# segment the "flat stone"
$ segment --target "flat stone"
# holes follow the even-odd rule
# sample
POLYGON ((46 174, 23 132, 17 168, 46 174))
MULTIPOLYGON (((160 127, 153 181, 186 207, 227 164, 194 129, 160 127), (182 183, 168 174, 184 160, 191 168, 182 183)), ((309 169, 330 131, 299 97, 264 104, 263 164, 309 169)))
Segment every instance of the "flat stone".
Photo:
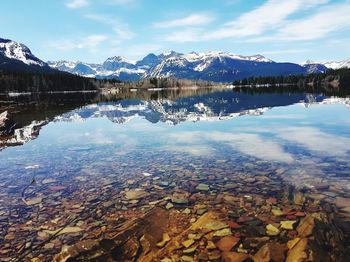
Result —
POLYGON ((293 246, 291 250, 289 250, 287 257, 286 262, 299 262, 308 261, 308 256, 306 252, 306 250, 308 243, 308 239, 306 238, 302 238, 293 246))
POLYGON ((288 249, 291 249, 299 242, 301 238, 297 237, 297 238, 291 240, 287 242, 287 245, 288 249))
POLYGON ((172 203, 168 202, 166 206, 164 207, 169 210, 170 209, 174 207, 174 205, 172 203))
POLYGON ((225 236, 216 243, 216 247, 220 250, 224 252, 226 252, 231 251, 231 250, 240 240, 241 239, 233 236, 225 236))
POLYGON ((214 251, 209 253, 208 252, 208 257, 209 261, 216 260, 217 260, 221 258, 221 253, 218 251, 214 251))
POLYGON ((182 256, 181 259, 182 262, 193 262, 194 261, 193 257, 189 256, 182 256))
POLYGON ((189 248, 195 241, 193 239, 189 239, 183 242, 182 241, 182 245, 186 248, 189 248))
POLYGON ((209 189, 209 185, 201 183, 197 185, 196 189, 200 191, 208 191, 209 189))
POLYGON ((271 224, 268 224, 266 227, 266 233, 271 236, 275 236, 279 234, 280 232, 280 230, 276 227, 271 224))
POLYGON ((150 194, 143 190, 132 190, 125 192, 125 195, 126 199, 131 200, 137 200, 145 197, 149 195, 150 194))
POLYGON ((335 205, 339 208, 345 208, 350 207, 350 198, 347 198, 337 197, 335 203, 335 205))
POLYGON ((184 250, 183 251, 184 254, 190 254, 196 251, 196 250, 198 246, 197 245, 193 245, 195 246, 188 248, 184 250))
POLYGON ((46 178, 48 179, 44 179, 42 182, 43 184, 47 184, 56 182, 56 180, 51 178, 46 178))
POLYGON ((185 209, 181 212, 185 214, 190 214, 191 212, 192 211, 188 208, 185 209))
POLYGON ((169 233, 163 233, 163 236, 162 241, 159 242, 155 245, 160 248, 161 248, 165 246, 171 239, 168 234, 169 233))
POLYGON ((283 213, 280 209, 272 209, 272 211, 271 211, 274 216, 283 216, 284 215, 284 211, 283 213))
POLYGON ((315 223, 315 218, 310 215, 307 216, 301 220, 299 226, 297 227, 297 231, 300 237, 307 237, 311 235, 313 231, 315 223))
POLYGON ((280 222, 281 226, 282 229, 291 230, 295 229, 293 227, 293 225, 298 221, 294 221, 290 220, 291 221, 282 221, 280 222))
POLYGON ((206 211, 207 213, 207 209, 203 208, 202 209, 198 209, 196 212, 197 215, 203 215, 206 211))
POLYGON ((224 252, 222 255, 223 260, 226 262, 240 262, 249 261, 247 260, 251 257, 247 254, 240 253, 234 252, 224 252))
POLYGON ((227 223, 231 229, 238 229, 242 227, 241 225, 233 221, 228 221, 227 223))
POLYGON ((176 192, 172 194, 171 199, 172 203, 179 204, 188 204, 189 200, 188 201, 189 195, 189 193, 185 192, 176 192))
POLYGON ((216 249, 216 245, 211 241, 209 240, 207 243, 207 249, 210 250, 216 249))
POLYGON ((30 205, 36 205, 42 202, 43 198, 41 197, 36 197, 31 199, 25 200, 26 205, 32 206, 30 205))
POLYGON ((284 262, 285 260, 285 256, 284 254, 287 249, 285 245, 277 243, 267 243, 259 249, 259 250, 254 256, 254 261, 263 262, 268 262, 272 261, 277 262, 284 262))
POLYGON ((214 236, 222 237, 223 236, 231 235, 232 233, 230 228, 225 228, 214 232, 213 235, 214 236))

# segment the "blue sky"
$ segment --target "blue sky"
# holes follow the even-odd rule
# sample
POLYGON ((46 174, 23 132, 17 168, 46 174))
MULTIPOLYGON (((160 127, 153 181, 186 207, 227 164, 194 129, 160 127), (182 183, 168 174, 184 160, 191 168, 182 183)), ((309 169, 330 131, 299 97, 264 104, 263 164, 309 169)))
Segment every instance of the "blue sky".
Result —
POLYGON ((30 47, 33 53, 43 60, 79 60, 87 62, 101 62, 111 56, 120 55, 133 59, 138 59, 151 52, 157 54, 170 49, 180 52, 199 52, 220 50, 243 55, 261 54, 276 61, 301 62, 308 59, 319 61, 339 60, 350 58, 350 0, 177 0, 29 0, 2 0, 0 11, 1 20, 0 37, 12 39, 23 43, 30 47))

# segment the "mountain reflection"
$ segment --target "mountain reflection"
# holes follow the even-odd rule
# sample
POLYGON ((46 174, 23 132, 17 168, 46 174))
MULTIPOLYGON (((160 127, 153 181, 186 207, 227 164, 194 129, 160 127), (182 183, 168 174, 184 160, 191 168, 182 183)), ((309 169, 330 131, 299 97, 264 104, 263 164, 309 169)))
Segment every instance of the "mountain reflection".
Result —
POLYGON ((6 130, 6 125, 0 131, 0 148, 13 145, 20 145, 36 138, 39 134, 41 127, 53 121, 80 121, 92 118, 106 117, 114 123, 123 124, 136 117, 143 118, 152 123, 162 122, 171 125, 176 125, 184 122, 215 121, 226 120, 245 115, 261 115, 271 108, 291 105, 297 103, 301 103, 306 107, 314 103, 339 103, 350 105, 350 98, 329 97, 322 95, 302 93, 268 93, 252 94, 236 92, 230 89, 201 89, 191 88, 189 89, 176 89, 137 91, 130 90, 111 93, 94 93, 42 94, 23 96, 2 97, 2 101, 6 101, 6 104, 0 107, 0 113, 6 111, 13 130, 6 130))

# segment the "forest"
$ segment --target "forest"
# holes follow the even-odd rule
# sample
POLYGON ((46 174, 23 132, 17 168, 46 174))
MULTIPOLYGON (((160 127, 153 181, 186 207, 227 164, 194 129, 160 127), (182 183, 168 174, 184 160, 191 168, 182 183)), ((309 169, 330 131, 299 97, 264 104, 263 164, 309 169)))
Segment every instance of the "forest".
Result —
POLYGON ((97 90, 104 87, 113 86, 121 82, 117 80, 104 80, 82 77, 80 76, 54 70, 47 72, 42 71, 34 72, 20 72, 0 70, 0 93, 15 92, 39 92, 62 91, 78 91, 97 90))
POLYGON ((232 84, 239 87, 250 86, 268 85, 271 86, 288 86, 286 85, 296 86, 300 88, 307 87, 329 87, 340 88, 350 89, 350 69, 346 68, 342 68, 335 70, 330 69, 326 71, 328 72, 318 74, 298 75, 279 76, 261 77, 252 77, 241 80, 234 81, 232 84))

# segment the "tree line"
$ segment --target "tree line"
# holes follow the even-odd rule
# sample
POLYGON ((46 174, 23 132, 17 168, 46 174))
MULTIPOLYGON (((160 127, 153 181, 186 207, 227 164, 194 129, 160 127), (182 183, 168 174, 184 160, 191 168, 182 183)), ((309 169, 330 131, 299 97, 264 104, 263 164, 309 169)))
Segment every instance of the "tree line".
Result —
POLYGON ((61 91, 78 91, 97 90, 101 88, 115 85, 121 82, 117 80, 105 80, 101 79, 87 78, 72 74, 58 71, 46 72, 38 71, 40 72, 20 72, 0 70, 0 92, 38 92, 61 91))
POLYGON ((282 85, 292 85, 300 87, 312 86, 316 86, 320 87, 329 86, 348 88, 350 87, 350 69, 346 68, 343 68, 335 70, 330 69, 324 73, 301 75, 274 76, 260 77, 251 77, 240 80, 234 81, 232 84, 236 86, 245 86, 249 85, 253 86, 260 85, 270 85, 275 86, 282 85))

